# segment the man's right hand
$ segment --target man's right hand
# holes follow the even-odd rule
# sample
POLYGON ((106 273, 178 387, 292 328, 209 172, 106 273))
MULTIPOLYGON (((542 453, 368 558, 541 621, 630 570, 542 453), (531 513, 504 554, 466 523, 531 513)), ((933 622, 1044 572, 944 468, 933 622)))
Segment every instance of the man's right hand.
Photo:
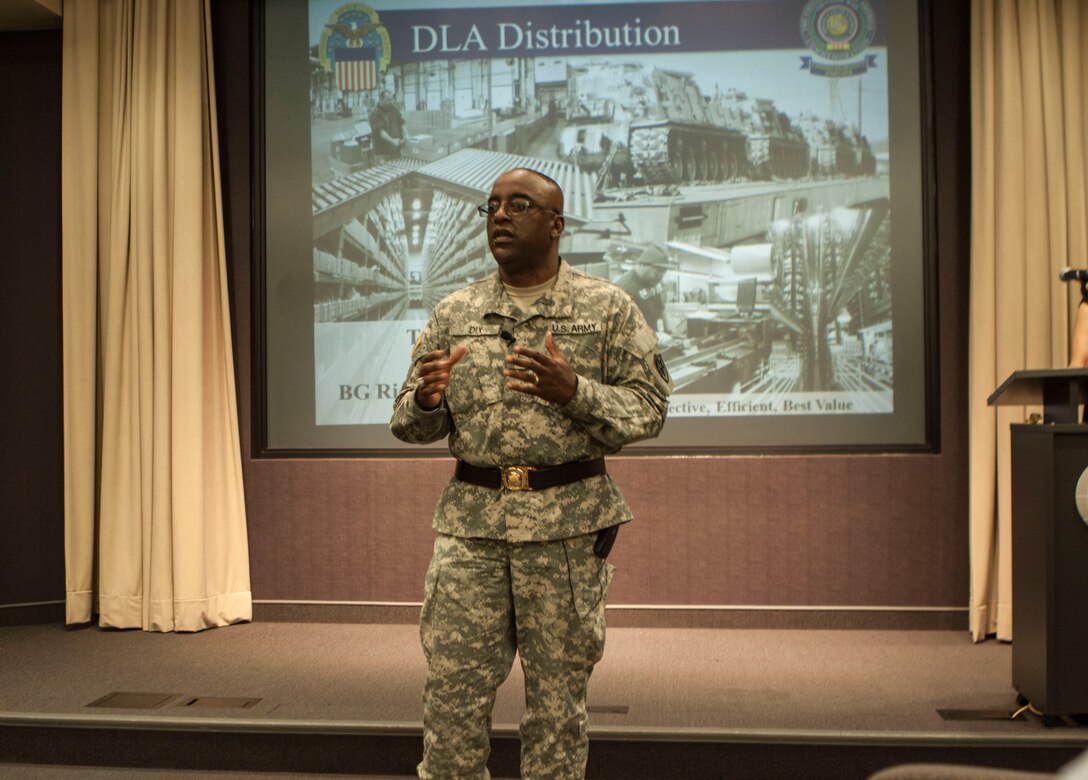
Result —
POLYGON ((434 351, 426 354, 421 358, 419 380, 415 393, 416 402, 423 410, 432 411, 438 407, 449 384, 453 366, 467 353, 467 347, 459 346, 453 350, 448 358, 443 350, 434 351))

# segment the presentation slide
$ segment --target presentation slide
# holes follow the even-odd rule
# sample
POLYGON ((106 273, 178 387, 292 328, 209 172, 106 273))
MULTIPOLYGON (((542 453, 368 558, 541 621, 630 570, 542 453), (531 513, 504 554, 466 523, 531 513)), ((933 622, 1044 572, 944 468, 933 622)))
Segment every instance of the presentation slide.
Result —
POLYGON ((742 0, 644 3, 370 2, 267 0, 263 19, 262 268, 264 445, 269 451, 336 451, 378 455, 410 452, 387 432, 392 403, 408 372, 411 349, 435 304, 448 293, 496 271, 478 210, 498 174, 526 166, 553 177, 564 189, 566 228, 559 250, 565 261, 624 288, 655 330, 675 387, 663 437, 639 447, 647 451, 909 449, 927 446, 927 216, 924 99, 917 4, 884 0, 742 0))

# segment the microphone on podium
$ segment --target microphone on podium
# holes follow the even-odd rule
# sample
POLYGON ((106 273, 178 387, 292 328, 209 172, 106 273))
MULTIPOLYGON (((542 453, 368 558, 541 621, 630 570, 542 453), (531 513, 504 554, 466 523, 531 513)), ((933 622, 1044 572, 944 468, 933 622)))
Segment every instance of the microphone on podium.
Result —
POLYGON ((1068 267, 1064 267, 1059 273, 1059 278, 1062 282, 1077 281, 1083 284, 1088 282, 1088 269, 1075 269, 1068 267))

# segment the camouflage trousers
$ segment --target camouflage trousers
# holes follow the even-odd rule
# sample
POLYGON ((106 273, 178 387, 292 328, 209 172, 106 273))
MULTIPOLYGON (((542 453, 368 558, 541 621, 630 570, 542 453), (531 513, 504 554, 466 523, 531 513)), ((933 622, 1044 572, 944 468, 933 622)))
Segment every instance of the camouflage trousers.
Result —
POLYGON ((426 580, 426 593, 421 618, 421 639, 429 669, 423 696, 424 757, 418 768, 419 778, 486 778, 492 710, 498 687, 508 675, 516 652, 520 656, 525 682, 525 713, 520 725, 522 777, 528 780, 583 778, 588 754, 586 694, 590 674, 603 652, 605 637, 604 606, 613 568, 593 553, 594 534, 547 542, 515 543, 498 540, 460 538, 439 534, 426 580))

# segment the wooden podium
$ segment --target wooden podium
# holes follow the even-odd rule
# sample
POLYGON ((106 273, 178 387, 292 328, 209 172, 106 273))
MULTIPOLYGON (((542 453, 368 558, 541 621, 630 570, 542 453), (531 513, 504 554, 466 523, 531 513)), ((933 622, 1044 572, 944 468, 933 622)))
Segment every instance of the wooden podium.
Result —
POLYGON ((1078 483, 1088 466, 1088 425, 1078 423, 1078 406, 1088 400, 1088 369, 1052 369, 1014 372, 987 400, 990 405, 1043 405, 1043 424, 1011 424, 1013 617, 1012 670, 1013 684, 1023 701, 1030 703, 1047 717, 1088 713, 1088 525, 1077 510, 1076 493, 1078 483))

